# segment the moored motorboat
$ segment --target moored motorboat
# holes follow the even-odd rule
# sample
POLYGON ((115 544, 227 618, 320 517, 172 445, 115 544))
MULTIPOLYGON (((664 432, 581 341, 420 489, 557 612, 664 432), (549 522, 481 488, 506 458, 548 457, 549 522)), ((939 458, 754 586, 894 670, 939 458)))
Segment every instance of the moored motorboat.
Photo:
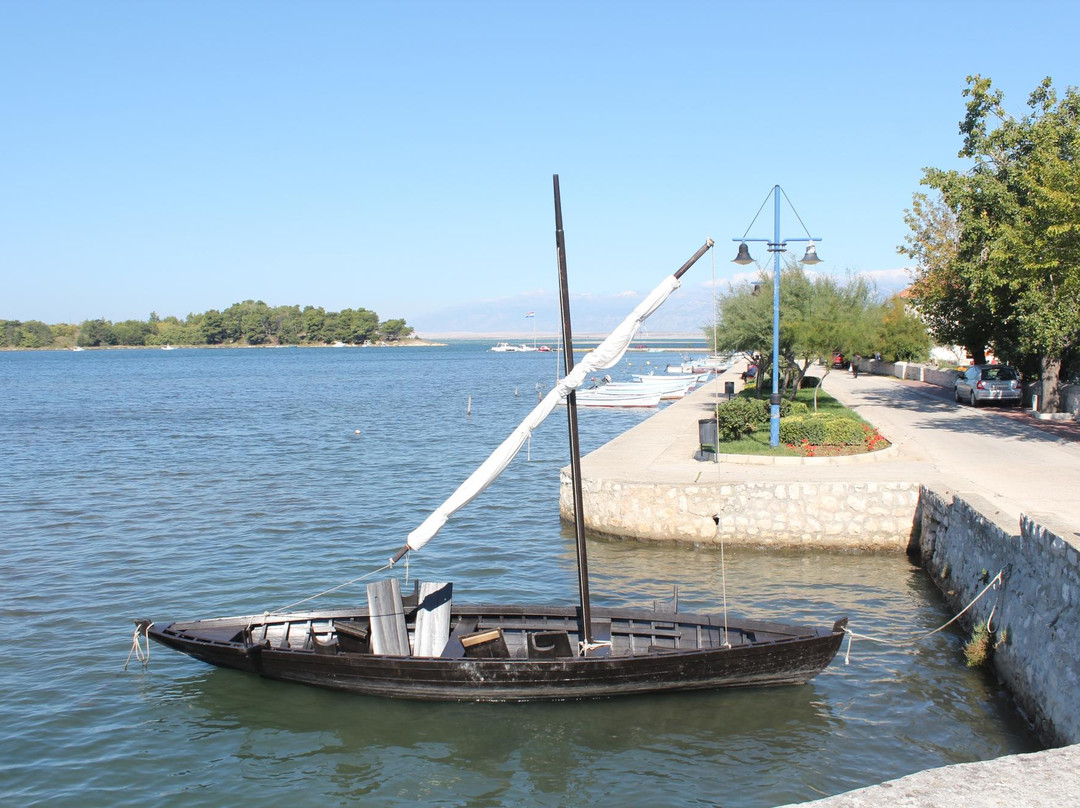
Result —
POLYGON ((630 390, 618 388, 613 385, 603 385, 603 386, 577 391, 577 406, 590 407, 658 407, 663 395, 657 390, 644 389, 630 390))

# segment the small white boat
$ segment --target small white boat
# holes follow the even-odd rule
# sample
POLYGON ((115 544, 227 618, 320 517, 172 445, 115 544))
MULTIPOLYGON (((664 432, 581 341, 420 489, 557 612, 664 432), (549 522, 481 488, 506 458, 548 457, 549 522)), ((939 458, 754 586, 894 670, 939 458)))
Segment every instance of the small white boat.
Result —
POLYGON ((612 391, 625 391, 642 390, 659 393, 662 400, 668 400, 681 399, 695 386, 696 382, 678 379, 671 380, 664 377, 656 377, 652 379, 646 379, 627 382, 612 382, 600 389, 608 389, 612 391))
POLYGON ((685 374, 672 375, 646 374, 631 374, 631 378, 636 382, 651 383, 665 385, 678 382, 690 384, 698 384, 707 381, 711 373, 709 372, 685 374))
POLYGON ((164 344, 161 349, 163 350, 170 351, 175 350, 175 347, 170 344, 164 344))
POLYGON ((658 391, 645 389, 632 391, 616 389, 609 389, 607 385, 601 387, 579 390, 575 393, 578 406, 587 407, 658 407, 662 396, 658 391))
POLYGON ((731 368, 734 363, 732 357, 714 355, 705 357, 699 357, 687 360, 679 364, 671 364, 667 365, 666 371, 671 374, 700 373, 711 373, 722 374, 731 368))
POLYGON ((496 352, 536 352, 540 350, 538 348, 524 344, 516 345, 512 345, 506 342, 499 342, 489 350, 496 352))
POLYGON ((85 350, 83 347, 76 345, 77 346, 73 346, 71 350, 75 352, 81 352, 85 350))

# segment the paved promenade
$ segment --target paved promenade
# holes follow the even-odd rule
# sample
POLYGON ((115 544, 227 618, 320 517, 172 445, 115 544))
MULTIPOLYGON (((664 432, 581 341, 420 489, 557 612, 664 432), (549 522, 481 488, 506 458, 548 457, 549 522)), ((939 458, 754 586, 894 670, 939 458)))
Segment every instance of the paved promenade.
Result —
MULTIPOLYGON (((1059 533, 1080 544, 1080 423, 1039 421, 1024 411, 962 406, 953 402, 951 392, 931 385, 888 377, 832 371, 824 378, 823 389, 861 414, 894 444, 874 462, 752 465, 727 461, 715 463, 692 460, 698 444, 698 419, 708 417, 715 402, 723 399, 724 382, 733 380, 740 389, 738 367, 585 457, 582 464, 585 476, 625 482, 686 483, 805 480, 810 475, 819 480, 935 483, 958 493, 977 492, 1000 507, 1003 514, 1018 520, 1023 512, 1053 520, 1059 533)), ((1080 749, 1080 745, 1036 753, 935 769, 811 803, 820 808, 871 808, 876 806, 962 808, 1008 808, 1080 804, 1080 749)))
POLYGON ((957 493, 978 493, 1001 507, 1002 513, 1019 520, 1021 512, 1052 517, 1065 534, 1080 540, 1080 423, 1037 420, 1026 411, 997 407, 973 408, 953 402, 951 392, 928 384, 865 374, 854 379, 849 372, 834 371, 825 376, 822 388, 877 426, 895 447, 873 462, 853 462, 842 457, 834 464, 815 463, 812 471, 800 464, 749 465, 727 460, 716 464, 692 459, 698 444, 698 420, 710 416, 712 404, 724 399, 724 382, 735 380, 736 390, 741 388, 738 369, 733 369, 583 458, 584 476, 630 482, 696 483, 754 481, 799 481, 811 474, 815 480, 896 482, 903 481, 941 485, 957 493))

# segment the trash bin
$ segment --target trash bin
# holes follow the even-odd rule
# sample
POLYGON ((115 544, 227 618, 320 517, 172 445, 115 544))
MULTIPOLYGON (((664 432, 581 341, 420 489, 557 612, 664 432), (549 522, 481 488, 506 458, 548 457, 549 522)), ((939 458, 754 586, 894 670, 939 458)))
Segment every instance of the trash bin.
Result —
POLYGON ((733 398, 735 393, 735 386, 733 381, 725 381, 724 386, 724 391, 728 399, 733 398))
POLYGON ((699 450, 696 456, 697 460, 714 460, 718 452, 718 433, 716 419, 699 419, 699 450))

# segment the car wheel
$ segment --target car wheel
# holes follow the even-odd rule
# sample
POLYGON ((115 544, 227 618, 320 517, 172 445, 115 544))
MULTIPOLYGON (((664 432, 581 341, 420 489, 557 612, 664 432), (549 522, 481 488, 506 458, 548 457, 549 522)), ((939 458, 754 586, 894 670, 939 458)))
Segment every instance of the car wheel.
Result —
POLYGON ((962 403, 962 399, 958 389, 954 388, 954 398, 957 403, 962 403))
POLYGON ((969 404, 973 407, 977 407, 978 403, 973 390, 969 394, 969 404))

